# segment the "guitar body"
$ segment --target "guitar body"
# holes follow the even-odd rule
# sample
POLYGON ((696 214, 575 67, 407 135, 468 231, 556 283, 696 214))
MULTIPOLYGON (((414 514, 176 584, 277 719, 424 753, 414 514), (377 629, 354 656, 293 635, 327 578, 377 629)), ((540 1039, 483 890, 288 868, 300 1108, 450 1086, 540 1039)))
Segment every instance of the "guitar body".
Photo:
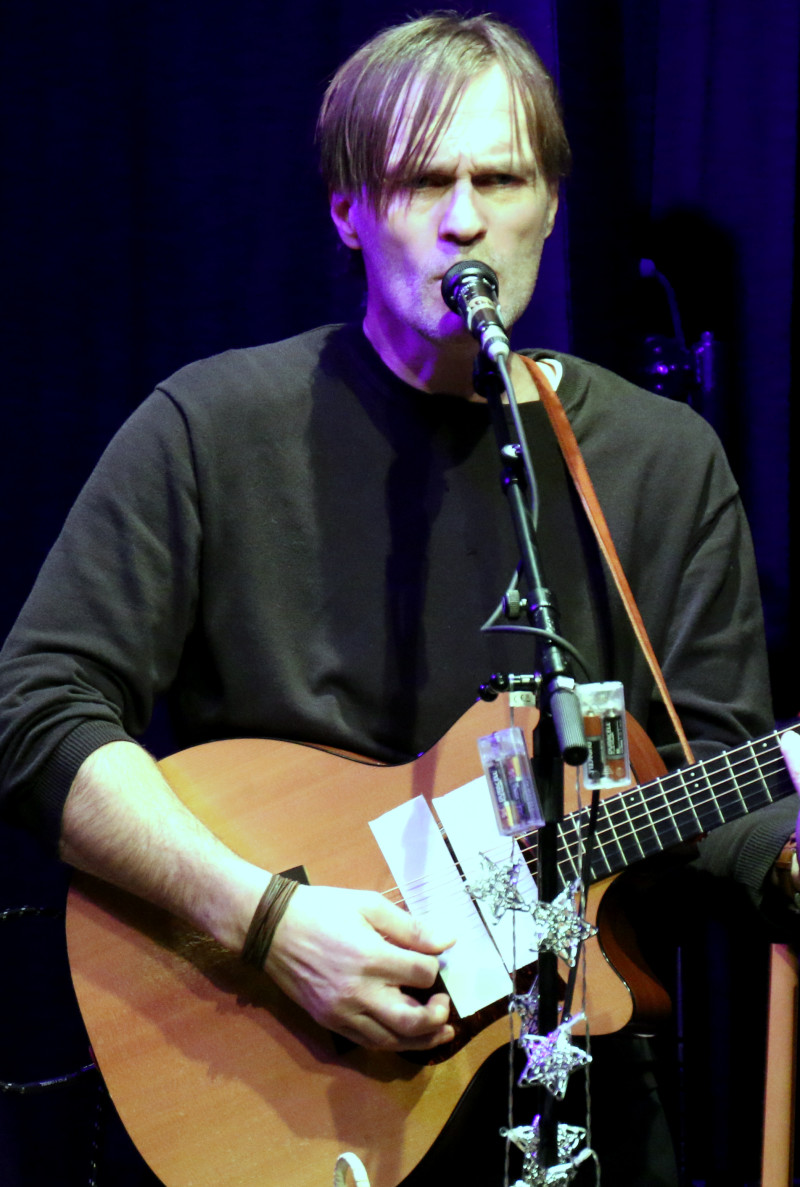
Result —
MULTIPOLYGON (((352 1150, 364 1161, 373 1187, 395 1187, 423 1158, 486 1056, 509 1040, 509 1022, 504 1013, 439 1062, 429 1064, 343 1045, 273 986, 270 980, 167 914, 87 876, 76 876, 68 898, 67 936, 74 986, 98 1064, 126 1128, 147 1162, 168 1187, 322 1187, 330 1180, 337 1155, 352 1150)), ((275 872, 303 865, 310 882, 390 892, 394 883, 367 823, 412 796, 435 797, 464 784, 481 773, 476 737, 507 725, 507 709, 500 703, 475 705, 435 748, 411 764, 387 767, 356 761, 304 746, 255 739, 213 743, 177 754, 161 763, 163 773, 190 809, 235 851, 275 872)), ((630 1022, 635 1002, 649 1014, 663 1012, 668 1003, 607 911, 599 909, 610 879, 591 887, 587 915, 599 918, 601 937, 587 942, 588 1015, 592 1034, 613 1032, 630 1022)), ((643 732, 629 719, 632 760, 639 783, 658 776, 664 768, 643 732)))

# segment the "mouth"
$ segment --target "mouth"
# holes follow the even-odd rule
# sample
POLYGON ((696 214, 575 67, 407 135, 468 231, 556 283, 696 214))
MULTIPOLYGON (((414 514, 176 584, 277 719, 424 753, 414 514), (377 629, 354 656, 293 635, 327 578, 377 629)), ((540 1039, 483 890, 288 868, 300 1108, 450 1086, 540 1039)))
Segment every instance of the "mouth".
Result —
POLYGON ((498 270, 496 266, 476 256, 469 256, 462 259, 454 260, 449 263, 447 268, 442 271, 435 274, 432 279, 432 283, 439 285, 440 287, 444 278, 453 266, 457 264, 462 264, 468 261, 484 265, 492 270, 498 279, 498 288, 500 285, 500 278, 498 270))

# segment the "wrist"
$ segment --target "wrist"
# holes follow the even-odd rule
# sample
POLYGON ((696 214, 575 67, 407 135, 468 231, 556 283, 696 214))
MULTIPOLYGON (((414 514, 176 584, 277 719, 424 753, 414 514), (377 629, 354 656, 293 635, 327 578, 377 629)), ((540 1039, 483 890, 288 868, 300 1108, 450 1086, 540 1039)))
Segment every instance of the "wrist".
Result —
POLYGON ((229 861, 218 870, 217 875, 210 884, 198 910, 200 927, 225 947, 234 952, 241 952, 251 920, 270 878, 270 874, 231 853, 229 861))
POLYGON ((795 837, 791 837, 785 844, 773 866, 772 875, 772 882, 792 904, 796 909, 800 910, 800 865, 798 858, 795 837))

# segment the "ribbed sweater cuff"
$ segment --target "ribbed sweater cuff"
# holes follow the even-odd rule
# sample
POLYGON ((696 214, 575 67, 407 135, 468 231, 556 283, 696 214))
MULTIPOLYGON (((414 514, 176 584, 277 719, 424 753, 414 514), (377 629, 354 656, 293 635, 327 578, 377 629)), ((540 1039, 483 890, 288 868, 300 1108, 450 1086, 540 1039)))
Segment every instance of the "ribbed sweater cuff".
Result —
POLYGON ((31 821, 45 844, 53 853, 57 853, 64 804, 78 770, 88 756, 103 745, 113 741, 133 741, 120 726, 102 720, 92 719, 80 723, 62 740, 45 765, 37 783, 35 801, 31 806, 31 812, 36 819, 31 821))
MULTIPOLYGON (((784 812, 772 812, 768 811, 758 814, 759 823, 754 826, 736 857, 734 877, 748 888, 757 903, 761 900, 766 880, 775 861, 792 832, 794 812, 789 820, 784 812)), ((798 805, 794 797, 790 801, 793 810, 797 809, 798 805)))

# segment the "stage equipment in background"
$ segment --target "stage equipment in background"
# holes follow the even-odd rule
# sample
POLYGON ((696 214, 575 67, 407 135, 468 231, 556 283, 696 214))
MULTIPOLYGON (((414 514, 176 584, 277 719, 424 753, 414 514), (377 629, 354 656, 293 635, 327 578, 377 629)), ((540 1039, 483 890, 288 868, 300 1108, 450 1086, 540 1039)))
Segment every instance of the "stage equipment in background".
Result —
POLYGON ((695 345, 687 345, 674 288, 667 278, 650 259, 641 259, 639 271, 642 278, 655 280, 666 293, 672 324, 672 335, 660 334, 649 335, 644 340, 638 381, 650 391, 688 404, 704 417, 721 434, 724 423, 719 384, 719 346, 710 331, 704 331, 695 345))

